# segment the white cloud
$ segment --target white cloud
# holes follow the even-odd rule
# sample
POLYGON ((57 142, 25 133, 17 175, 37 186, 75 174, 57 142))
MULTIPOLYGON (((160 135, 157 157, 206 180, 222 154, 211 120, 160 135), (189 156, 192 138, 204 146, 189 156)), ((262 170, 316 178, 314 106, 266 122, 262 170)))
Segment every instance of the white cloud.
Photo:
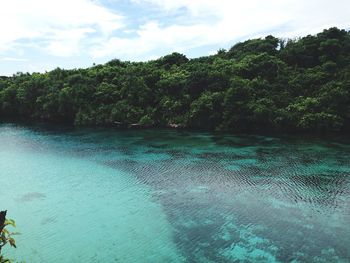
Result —
POLYGON ((282 37, 294 37, 312 33, 316 33, 327 27, 336 26, 343 28, 350 26, 350 10, 348 0, 282 0, 246 0, 242 1, 222 0, 131 0, 133 2, 139 4, 140 8, 150 5, 157 7, 160 13, 165 13, 170 16, 177 11, 186 10, 185 14, 172 25, 162 26, 162 21, 153 21, 140 26, 136 36, 129 39, 113 37, 101 45, 95 46, 92 50, 93 56, 98 57, 112 55, 124 57, 131 59, 143 59, 151 55, 157 55, 166 48, 168 52, 186 50, 204 46, 217 45, 223 47, 243 38, 260 37, 270 33, 282 37))
MULTIPOLYGON (((350 29, 350 15, 349 0, 210 0, 44 0, 1 0, 0 17, 0 54, 4 57, 27 57, 30 67, 23 68, 25 63, 18 62, 18 67, 7 68, 4 58, 0 70, 8 72, 19 69, 32 71, 34 69, 44 71, 57 66, 66 67, 77 67, 91 65, 93 61, 103 62, 109 59, 116 58, 131 60, 145 60, 158 57, 176 51, 191 55, 195 51, 199 54, 204 55, 215 49, 227 48, 239 40, 271 34, 281 37, 293 37, 316 33, 332 26, 350 29), (68 58, 75 55, 74 61, 68 58)), ((15 60, 8 64, 15 64, 15 60)))
POLYGON ((46 48, 50 53, 59 56, 68 57, 72 55, 77 54, 81 51, 81 45, 80 41, 85 37, 87 33, 92 33, 96 31, 91 28, 86 28, 80 27, 82 28, 73 28, 69 30, 58 30, 54 29, 49 32, 53 35, 50 37, 50 41, 46 48))
POLYGON ((86 38, 87 33, 94 32, 97 28, 101 34, 108 35, 113 31, 123 26, 122 17, 105 8, 97 3, 87 0, 61 0, 57 1, 49 0, 2 0, 0 12, 0 30, 1 34, 0 43, 0 51, 6 51, 15 47, 19 40, 25 40, 31 42, 35 46, 49 51, 54 55, 63 56, 71 55, 78 51, 79 43, 86 38))
POLYGON ((9 57, 5 57, 1 58, 0 56, 0 61, 4 61, 17 62, 24 62, 28 61, 28 59, 20 58, 9 57))
POLYGON ((125 38, 112 37, 107 41, 96 46, 92 51, 93 57, 100 57, 107 56, 111 54, 116 54, 120 56, 132 58, 147 56, 149 52, 157 52, 162 49, 166 48, 178 51, 186 51, 187 47, 192 47, 199 37, 199 33, 204 33, 211 28, 201 25, 186 26, 176 25, 170 26, 162 29, 157 22, 150 22, 140 27, 141 28, 136 32, 138 37, 129 39, 125 38))

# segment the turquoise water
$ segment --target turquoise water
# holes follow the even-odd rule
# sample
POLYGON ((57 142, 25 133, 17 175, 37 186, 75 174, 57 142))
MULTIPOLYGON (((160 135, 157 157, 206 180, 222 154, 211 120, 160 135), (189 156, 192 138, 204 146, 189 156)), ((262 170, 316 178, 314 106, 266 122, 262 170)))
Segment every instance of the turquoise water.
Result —
POLYGON ((110 129, 78 129, 1 124, 0 129, 0 209, 9 209, 9 216, 17 221, 17 230, 22 233, 17 238, 18 248, 4 250, 7 255, 19 261, 34 262, 350 262, 350 143, 344 139, 279 138, 258 136, 228 136, 205 133, 197 133, 170 131, 118 131, 110 129))

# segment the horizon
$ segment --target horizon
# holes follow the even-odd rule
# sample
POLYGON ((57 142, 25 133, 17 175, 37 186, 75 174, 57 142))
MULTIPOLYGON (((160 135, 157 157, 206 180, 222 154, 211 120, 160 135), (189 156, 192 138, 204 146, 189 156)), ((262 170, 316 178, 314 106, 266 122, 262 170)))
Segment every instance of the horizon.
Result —
POLYGON ((292 39, 315 34, 332 27, 349 30, 350 11, 345 0, 338 0, 331 2, 314 0, 301 4, 301 0, 279 2, 275 0, 261 1, 253 0, 234 2, 226 0, 211 1, 207 0, 195 0, 190 2, 183 0, 97 0, 53 1, 35 0, 24 2, 20 0, 4 1, 0 16, 0 30, 3 36, 0 42, 0 76, 11 76, 19 72, 29 73, 50 71, 56 68, 71 69, 91 67, 95 64, 103 64, 114 59, 125 61, 138 62, 153 60, 174 52, 179 52, 190 58, 194 58, 216 54, 217 50, 224 48, 228 49, 238 43, 249 39, 260 38, 270 35, 280 38, 292 39))

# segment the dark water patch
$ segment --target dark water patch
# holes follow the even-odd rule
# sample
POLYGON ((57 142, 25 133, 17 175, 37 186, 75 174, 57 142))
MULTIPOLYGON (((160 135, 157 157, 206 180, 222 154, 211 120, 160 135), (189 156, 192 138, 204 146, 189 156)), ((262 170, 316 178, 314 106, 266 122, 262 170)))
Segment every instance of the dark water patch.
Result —
MULTIPOLYGON (((190 262, 200 262, 204 260, 219 262, 232 262, 232 257, 228 256, 230 250, 234 255, 238 251, 242 252, 246 260, 260 260, 265 261, 273 258, 277 261, 286 262, 293 260, 300 260, 306 262, 313 262, 315 257, 321 254, 330 262, 334 262, 334 258, 348 258, 349 254, 345 249, 346 245, 341 245, 334 234, 336 225, 332 231, 324 230, 324 222, 315 222, 315 217, 331 218, 335 208, 345 209, 340 197, 348 190, 348 174, 330 174, 296 175, 299 169, 303 171, 304 163, 294 166, 295 172, 287 169, 292 161, 272 167, 267 164, 263 168, 259 166, 242 165, 238 171, 230 171, 214 159, 222 159, 220 155, 213 154, 204 161, 195 161, 189 164, 180 164, 174 161, 168 161, 146 164, 142 162, 121 162, 118 167, 134 174, 140 181, 149 185, 158 190, 154 196, 163 206, 171 223, 175 226, 175 241, 190 262), (262 227, 254 229, 243 237, 241 235, 249 225, 262 227), (221 229, 226 226, 233 224, 228 234, 220 233, 221 229), (337 247, 332 254, 328 247, 337 247), (256 257, 252 257, 253 253, 261 254, 256 257)), ((347 233, 343 234, 344 241, 348 240, 347 233)))
POLYGON ((43 219, 42 219, 40 223, 41 225, 45 225, 50 224, 57 222, 57 220, 53 217, 47 217, 43 219))
POLYGON ((239 153, 221 152, 206 152, 202 153, 197 155, 197 156, 202 159, 214 161, 231 161, 236 160, 245 159, 249 158, 249 156, 243 155, 237 154, 239 153))
POLYGON ((17 198, 16 197, 16 201, 21 202, 30 202, 40 200, 44 200, 46 197, 46 195, 42 193, 36 192, 30 192, 32 193, 27 193, 17 198))
POLYGON ((162 143, 155 144, 157 143, 153 143, 149 144, 150 149, 151 148, 160 149, 166 149, 171 145, 162 143))

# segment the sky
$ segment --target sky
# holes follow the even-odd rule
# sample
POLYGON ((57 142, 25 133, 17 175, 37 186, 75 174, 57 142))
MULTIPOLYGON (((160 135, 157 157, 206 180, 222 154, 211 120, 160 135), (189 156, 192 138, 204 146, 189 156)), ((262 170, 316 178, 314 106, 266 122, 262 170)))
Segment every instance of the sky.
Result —
POLYGON ((44 72, 59 67, 68 69, 86 67, 107 62, 115 58, 132 61, 145 61, 158 58, 173 52, 180 52, 191 58, 213 54, 221 48, 227 49, 236 43, 251 38, 263 37, 270 34, 284 38, 294 38, 320 32, 324 29, 335 26, 346 30, 350 30, 350 0, 180 0, 0 0, 0 75, 11 75, 17 72, 44 72))

